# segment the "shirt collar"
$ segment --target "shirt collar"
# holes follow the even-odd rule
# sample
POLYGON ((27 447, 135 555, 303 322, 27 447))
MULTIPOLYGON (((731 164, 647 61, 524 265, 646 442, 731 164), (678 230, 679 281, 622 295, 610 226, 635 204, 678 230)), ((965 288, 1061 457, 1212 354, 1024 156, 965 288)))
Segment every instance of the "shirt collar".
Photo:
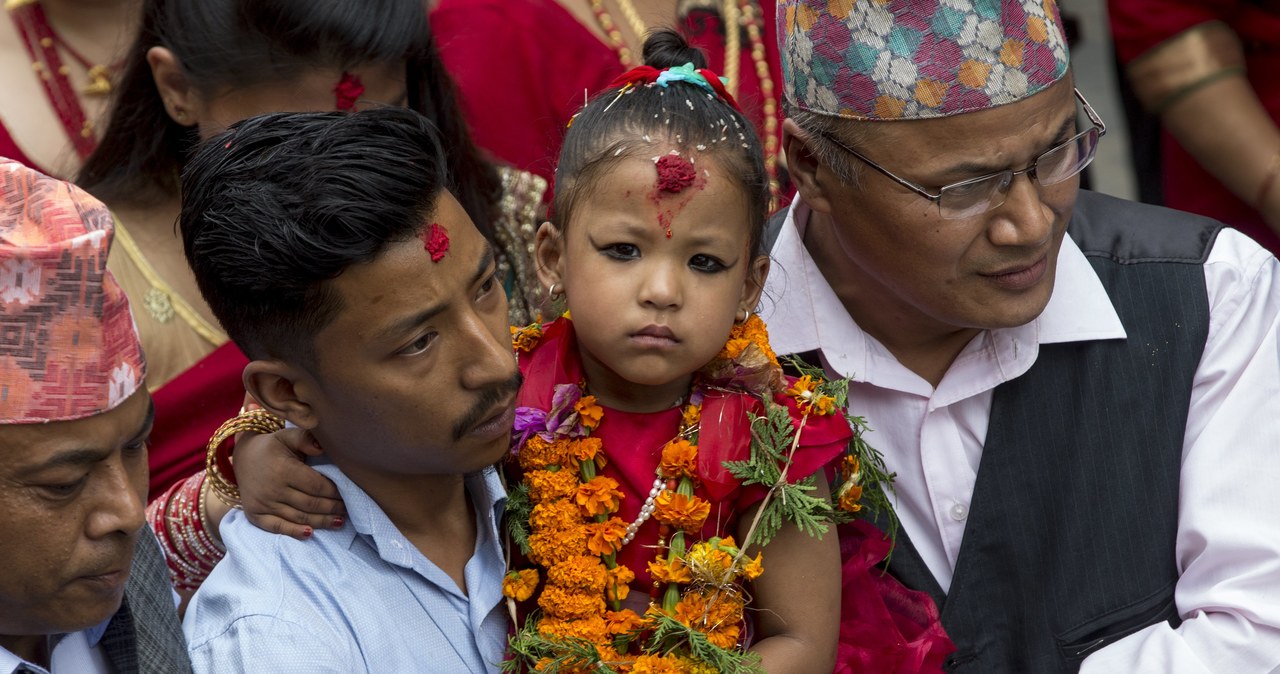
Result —
MULTIPOLYGON (((862 331, 851 318, 803 244, 803 233, 811 213, 799 198, 791 206, 771 252, 773 261, 763 296, 772 300, 763 317, 770 326, 771 341, 777 353, 801 353, 820 349, 827 367, 858 382, 877 379, 879 384, 901 387, 904 391, 918 383, 888 379, 911 379, 898 367, 883 367, 889 361, 897 362, 885 348, 862 331)), ((1040 344, 1123 338, 1127 335, 1102 283, 1077 245, 1068 235, 1060 246, 1055 287, 1045 310, 1032 323, 1014 328, 992 330, 983 335, 998 347, 1007 341, 1030 340, 1040 344)))
MULTIPOLYGON (((334 465, 321 458, 310 462, 317 471, 330 478, 338 489, 347 511, 350 535, 360 534, 367 537, 383 560, 393 565, 413 569, 415 557, 421 554, 403 535, 371 497, 334 465)), ((491 466, 479 471, 468 474, 465 478, 468 495, 478 512, 482 508, 493 513, 493 522, 500 522, 505 507, 506 493, 495 467, 491 466)), ((487 527, 482 527, 485 537, 490 534, 487 527)))
MULTIPOLYGON (((21 666, 25 665, 38 671, 45 671, 42 667, 26 661, 0 646, 0 673, 11 674, 21 666)), ((96 648, 114 616, 113 615, 97 625, 82 630, 86 639, 89 648, 96 648)), ((61 640, 70 634, 58 634, 49 636, 49 650, 51 654, 61 640)))

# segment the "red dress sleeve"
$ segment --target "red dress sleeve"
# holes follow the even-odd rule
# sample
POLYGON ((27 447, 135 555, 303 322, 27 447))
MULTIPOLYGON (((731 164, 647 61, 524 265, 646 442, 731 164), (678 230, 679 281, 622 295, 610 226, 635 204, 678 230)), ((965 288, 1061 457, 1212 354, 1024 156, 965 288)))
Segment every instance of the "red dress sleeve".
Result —
POLYGON ((1168 39, 1199 24, 1214 20, 1230 21, 1237 13, 1241 4, 1239 0, 1110 0, 1107 4, 1116 54, 1124 64, 1129 62, 1168 39))

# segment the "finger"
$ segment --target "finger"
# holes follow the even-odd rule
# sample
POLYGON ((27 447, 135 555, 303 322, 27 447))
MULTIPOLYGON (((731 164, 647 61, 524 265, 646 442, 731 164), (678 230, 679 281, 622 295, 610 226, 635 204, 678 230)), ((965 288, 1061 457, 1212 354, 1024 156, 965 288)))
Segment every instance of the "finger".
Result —
MULTIPOLYGON (((298 492, 303 496, 319 501, 341 501, 341 495, 334 483, 317 471, 311 470, 292 470, 287 473, 287 487, 292 490, 298 492)), ((331 506, 319 505, 313 506, 299 497, 286 493, 281 495, 280 499, 302 510, 335 514, 331 506)))
POLYGON ((309 431, 303 431, 304 436, 295 450, 296 451, 308 456, 320 456, 324 453, 322 448, 319 443, 309 431))
POLYGON ((308 525, 300 525, 272 515, 257 515, 246 513, 247 517, 252 524, 262 530, 304 541, 310 539, 314 532, 314 528, 308 525))
POLYGON ((317 456, 321 453, 317 443, 309 431, 299 428, 287 428, 272 434, 272 439, 282 445, 295 454, 301 456, 317 456))
POLYGON ((283 521, 294 525, 310 527, 314 529, 341 529, 345 524, 345 516, 304 512, 283 504, 277 504, 268 510, 269 515, 283 521))
POLYGON ((332 517, 345 515, 346 511, 343 503, 340 498, 318 496, 307 490, 292 488, 281 495, 278 505, 296 510, 306 514, 332 518, 332 517))

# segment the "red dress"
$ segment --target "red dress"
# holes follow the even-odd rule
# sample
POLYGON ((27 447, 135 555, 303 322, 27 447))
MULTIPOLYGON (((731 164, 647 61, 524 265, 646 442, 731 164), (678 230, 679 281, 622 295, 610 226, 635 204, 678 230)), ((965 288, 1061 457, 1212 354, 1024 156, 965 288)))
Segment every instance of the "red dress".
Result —
MULTIPOLYGON (((1269 0, 1111 0, 1108 5, 1117 56, 1126 64, 1164 41, 1205 22, 1216 20, 1226 23, 1239 37, 1245 49, 1246 73, 1249 82, 1272 119, 1280 121, 1280 44, 1280 2, 1269 0)), ((1272 251, 1280 253, 1280 237, 1267 227, 1256 210, 1239 199, 1209 173, 1169 134, 1165 133, 1162 140, 1163 182, 1166 205, 1218 219, 1241 230, 1272 251)))
MULTIPOLYGON (((940 672, 942 658, 954 650, 941 627, 936 607, 926 593, 911 591, 875 567, 887 554, 890 543, 869 523, 857 522, 841 527, 842 581, 841 629, 836 673, 917 674, 940 672)), ((736 533, 738 516, 762 499, 765 491, 756 485, 745 489, 720 466, 721 461, 747 459, 750 437, 746 410, 759 411, 758 402, 746 394, 708 392, 703 404, 698 446, 699 494, 713 505, 700 537, 736 533), (710 425, 708 419, 739 419, 742 423, 710 425)), ((617 517, 634 522, 653 483, 662 447, 679 432, 680 408, 645 414, 606 410, 592 437, 601 438, 608 462, 601 473, 617 480, 624 495, 617 517)), ((536 347, 520 356, 520 369, 525 378, 517 405, 549 411, 556 385, 584 382, 572 322, 560 319, 546 326, 536 347)), ((816 473, 842 455, 852 433, 841 416, 809 416, 788 473, 798 478, 816 473)), ((636 573, 631 595, 647 601, 652 584, 646 566, 656 556, 651 546, 658 538, 658 524, 651 518, 640 527, 634 541, 618 552, 618 561, 636 573)), ((799 416, 792 397, 781 394, 775 400, 799 416)))
MULTIPOLYGON (((462 107, 478 145, 492 153, 499 160, 551 180, 567 123, 584 103, 584 97, 598 93, 625 70, 616 52, 553 0, 440 0, 431 13, 431 25, 444 62, 460 93, 462 107)), ((678 27, 692 45, 703 50, 712 69, 723 75, 724 45, 721 20, 716 12, 694 9, 682 18, 678 27)), ((738 104, 763 134, 763 101, 749 42, 745 33, 741 42, 738 104)), ((760 1, 763 43, 776 97, 781 91, 782 83, 775 31, 775 1, 760 1)))

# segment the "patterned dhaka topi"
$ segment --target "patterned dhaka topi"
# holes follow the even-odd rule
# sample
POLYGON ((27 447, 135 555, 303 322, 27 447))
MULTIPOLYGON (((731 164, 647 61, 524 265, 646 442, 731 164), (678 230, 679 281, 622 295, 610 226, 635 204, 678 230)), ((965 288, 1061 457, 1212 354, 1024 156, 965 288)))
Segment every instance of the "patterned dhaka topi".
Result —
POLYGON ((110 411, 141 388, 145 377, 145 361, 125 293, 106 269, 113 232, 113 216, 102 203, 70 183, 48 177, 8 159, 0 159, 0 423, 32 423, 79 419, 110 411))
POLYGON ((1055 0, 780 0, 777 5, 785 94, 790 103, 807 111, 850 119, 891 120, 942 117, 995 107, 1027 98, 1061 79, 1068 70, 1069 54, 1055 0))

